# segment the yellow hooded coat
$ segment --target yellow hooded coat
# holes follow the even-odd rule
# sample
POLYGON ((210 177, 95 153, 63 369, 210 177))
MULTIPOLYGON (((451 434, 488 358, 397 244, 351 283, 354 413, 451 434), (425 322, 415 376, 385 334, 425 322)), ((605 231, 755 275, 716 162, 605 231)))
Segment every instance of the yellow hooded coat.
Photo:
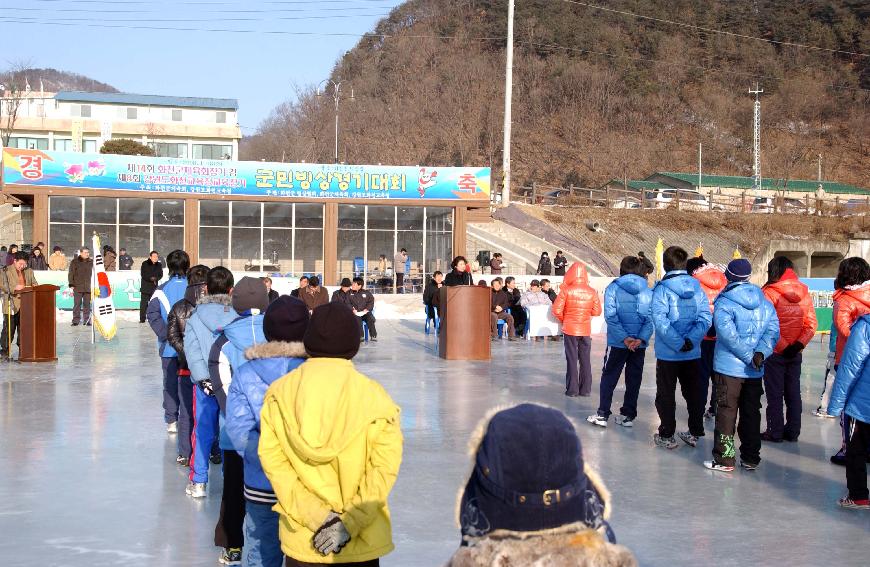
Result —
POLYGON ((283 553, 298 561, 314 563, 345 563, 369 561, 383 556, 394 549, 387 497, 397 477, 402 457, 402 435, 400 427, 400 409, 380 385, 357 371, 350 360, 330 358, 312 358, 273 384, 266 393, 261 415, 261 434, 258 452, 264 470, 278 498, 278 504, 273 508, 280 516, 279 534, 283 553), (312 538, 332 510, 339 514, 351 538, 339 554, 321 555, 313 548, 312 538))

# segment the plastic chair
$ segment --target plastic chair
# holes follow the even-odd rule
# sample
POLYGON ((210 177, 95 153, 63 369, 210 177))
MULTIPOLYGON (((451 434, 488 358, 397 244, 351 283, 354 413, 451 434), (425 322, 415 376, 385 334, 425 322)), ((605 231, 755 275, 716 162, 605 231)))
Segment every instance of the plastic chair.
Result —
MULTIPOLYGON (((502 319, 497 319, 497 335, 501 338, 506 332, 506 321, 502 319)), ((504 313, 510 314, 511 312, 510 308, 504 310, 504 313)))
POLYGON ((354 277, 362 277, 365 271, 364 258, 362 257, 355 257, 353 261, 353 269, 354 277))

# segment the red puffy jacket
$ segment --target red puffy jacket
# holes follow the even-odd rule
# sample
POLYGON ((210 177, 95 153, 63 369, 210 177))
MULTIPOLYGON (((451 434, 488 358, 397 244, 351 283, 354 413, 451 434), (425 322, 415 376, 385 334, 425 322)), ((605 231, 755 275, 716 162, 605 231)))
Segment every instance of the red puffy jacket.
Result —
POLYGON ((786 269, 779 281, 764 286, 763 290, 766 297, 775 306, 780 326, 780 338, 774 349, 774 353, 782 353, 785 348, 796 341, 806 346, 814 336, 818 326, 812 299, 807 286, 800 281, 792 269, 786 269))
MULTIPOLYGON (((712 264, 708 263, 695 271, 692 275, 700 283, 701 287, 709 301, 710 311, 713 312, 714 308, 714 301, 719 294, 727 285, 727 279, 721 269, 712 264)), ((715 340, 716 336, 704 336, 704 340, 715 340)))
POLYGON ((591 336, 591 318, 602 313, 601 304, 597 292, 588 283, 588 275, 585 265, 579 262, 574 262, 567 271, 552 309, 554 316, 562 322, 562 330, 565 335, 576 336, 591 336))
POLYGON ((852 289, 846 289, 838 290, 833 294, 834 304, 833 323, 836 328, 837 333, 835 363, 839 364, 852 326, 859 317, 870 312, 870 282, 866 282, 852 289))

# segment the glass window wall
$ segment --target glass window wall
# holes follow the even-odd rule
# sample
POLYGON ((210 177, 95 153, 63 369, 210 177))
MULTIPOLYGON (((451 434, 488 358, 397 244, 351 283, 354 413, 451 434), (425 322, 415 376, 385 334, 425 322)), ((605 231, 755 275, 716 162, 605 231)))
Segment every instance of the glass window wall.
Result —
POLYGON ((133 258, 135 266, 145 260, 151 250, 157 250, 163 258, 174 249, 183 249, 184 213, 183 201, 138 199, 134 198, 105 198, 59 197, 51 196, 49 200, 49 248, 59 245, 71 259, 82 245, 92 247, 92 235, 95 231, 100 235, 102 244, 112 246, 117 252, 124 247, 133 258))

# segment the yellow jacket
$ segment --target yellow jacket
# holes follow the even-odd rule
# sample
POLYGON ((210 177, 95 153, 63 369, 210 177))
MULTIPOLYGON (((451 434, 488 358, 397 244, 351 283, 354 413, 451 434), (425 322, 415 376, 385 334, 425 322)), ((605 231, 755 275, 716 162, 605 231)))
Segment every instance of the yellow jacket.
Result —
POLYGON ((369 561, 383 556, 393 550, 390 517, 387 498, 398 474, 402 457, 402 436, 400 426, 400 409, 380 385, 357 371, 349 359, 315 358, 308 360, 292 372, 272 384, 266 393, 261 414, 261 434, 258 453, 264 470, 278 498, 278 504, 273 508, 280 516, 279 534, 283 553, 297 561, 315 563, 345 563, 369 561), (323 557, 313 547, 312 538, 332 510, 338 513, 352 538, 341 552, 323 557))

